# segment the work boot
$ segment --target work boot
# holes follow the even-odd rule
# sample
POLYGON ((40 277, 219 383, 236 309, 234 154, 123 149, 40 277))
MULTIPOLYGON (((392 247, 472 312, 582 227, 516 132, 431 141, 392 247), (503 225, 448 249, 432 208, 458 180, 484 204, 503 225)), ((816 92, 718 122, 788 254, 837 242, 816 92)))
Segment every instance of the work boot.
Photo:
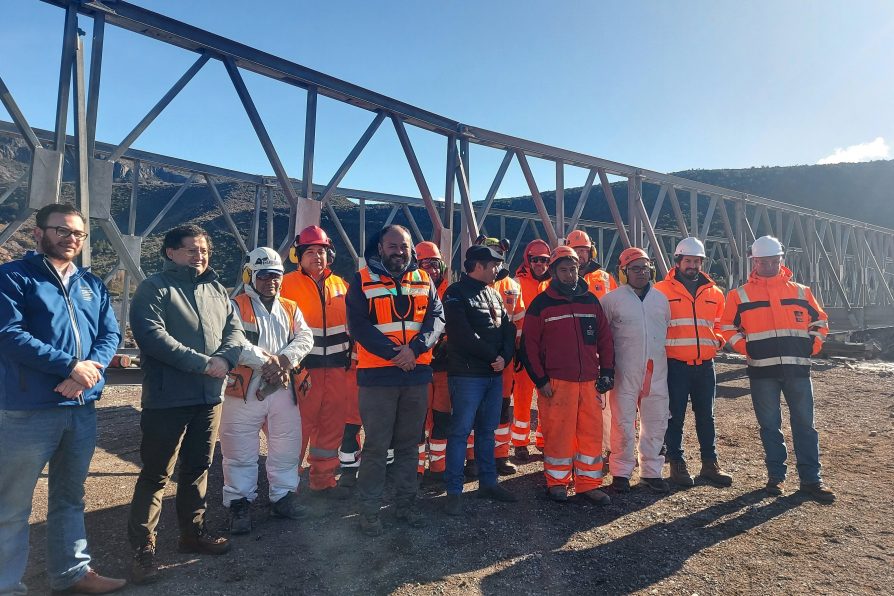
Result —
POLYGON ((435 484, 444 482, 445 472, 442 471, 438 472, 433 472, 430 468, 426 473, 424 478, 424 482, 428 484, 435 484))
POLYGON ((271 515, 275 517, 297 520, 305 518, 307 514, 307 508, 300 503, 296 493, 290 491, 285 495, 274 503, 271 509, 271 515))
POLYGON ((782 496, 784 493, 784 481, 776 479, 769 479, 766 484, 765 489, 768 495, 773 496, 782 496))
POLYGON ((52 592, 54 594, 106 594, 114 592, 121 589, 126 585, 127 581, 123 579, 117 579, 105 577, 98 574, 93 569, 88 569, 87 573, 78 581, 74 584, 66 589, 52 592))
POLYGON ((353 488, 357 483, 357 468, 352 468, 348 469, 343 469, 337 483, 339 487, 349 488, 353 488))
POLYGON ((374 537, 380 536, 383 532, 383 527, 378 512, 375 512, 366 514, 361 513, 359 517, 361 532, 367 536, 374 537))
POLYGON ((711 461, 703 461, 701 469, 699 473, 699 477, 722 487, 728 487, 732 485, 733 481, 732 476, 722 470, 716 460, 711 461))
POLYGON ((178 544, 178 548, 179 552, 189 554, 197 554, 220 555, 227 553, 232 548, 227 538, 213 536, 203 527, 181 532, 178 544))
POLYGON ((526 446, 515 447, 514 453, 515 459, 519 462, 523 464, 530 462, 530 455, 529 448, 526 446))
MULTIPOLYGON (((689 487, 694 486, 694 480, 690 474, 685 460, 670 460, 670 473, 669 480, 678 486, 689 487)), ((701 472, 704 473, 704 465, 701 472)))
POLYGON ((395 509, 395 517, 397 520, 406 522, 411 528, 422 528, 427 525, 427 521, 424 515, 419 508, 418 504, 414 502, 411 504, 397 505, 395 509))
POLYGON ((250 503, 245 497, 231 502, 229 506, 230 519, 229 530, 231 535, 241 535, 250 533, 252 528, 252 523, 250 511, 250 503))
POLYGON ((477 462, 474 460, 468 460, 465 465, 464 473, 465 477, 470 478, 476 478, 479 476, 479 472, 477 462))
POLYGON ((311 494, 317 497, 335 500, 344 500, 350 498, 351 494, 351 490, 346 487, 338 485, 319 490, 311 490, 311 494))
POLYGON ((663 478, 657 477, 659 478, 641 478, 641 481, 647 485, 652 491, 659 493, 665 493, 669 492, 670 488, 667 482, 663 478))
POLYGON ((453 494, 447 493, 444 510, 446 514, 452 516, 460 516, 463 512, 461 494, 453 494))
POLYGON ((506 458, 496 458, 495 462, 497 471, 500 476, 507 476, 515 474, 517 471, 517 467, 506 458))
POLYGON ((616 493, 629 493, 631 489, 629 478, 618 476, 620 477, 613 477, 612 484, 607 488, 609 488, 616 493))
POLYGON ((158 578, 158 568, 155 562, 156 547, 154 541, 150 541, 135 550, 131 567, 130 579, 133 584, 147 584, 155 582, 158 578))
POLYGON ((806 493, 814 500, 821 503, 829 504, 835 501, 836 497, 835 493, 830 489, 821 481, 820 482, 804 484, 803 482, 800 486, 800 492, 806 493))
POLYGON ((583 497, 598 505, 602 506, 607 505, 611 503, 611 499, 608 494, 598 489, 594 489, 579 494, 583 497))
POLYGON ((493 486, 479 487, 476 496, 479 498, 486 498, 490 500, 504 502, 517 502, 518 498, 515 494, 499 485, 498 483, 493 486))
POLYGON ((565 502, 568 500, 567 487, 563 485, 556 485, 548 488, 547 493, 550 500, 557 502, 565 502))

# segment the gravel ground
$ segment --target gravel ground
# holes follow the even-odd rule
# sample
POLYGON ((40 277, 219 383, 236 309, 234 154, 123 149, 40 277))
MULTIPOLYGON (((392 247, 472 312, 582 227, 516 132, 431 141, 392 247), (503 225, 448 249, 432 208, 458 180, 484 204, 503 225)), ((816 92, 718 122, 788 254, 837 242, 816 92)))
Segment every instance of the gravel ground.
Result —
MULTIPOLYGON (((445 493, 437 487, 423 487, 422 508, 431 515, 427 529, 412 529, 394 520, 389 506, 383 513, 385 534, 373 540, 358 533, 355 501, 335 502, 308 500, 313 516, 303 523, 268 519, 269 504, 263 498, 254 504, 255 532, 247 537, 235 537, 232 552, 216 558, 177 554, 172 484, 167 490, 159 533, 159 556, 163 578, 153 586, 127 588, 132 594, 232 594, 241 596, 283 594, 543 594, 582 593, 699 594, 890 593, 894 582, 894 528, 890 498, 894 477, 889 461, 894 447, 894 367, 887 365, 816 365, 814 380, 825 480, 838 492, 839 501, 830 506, 807 501, 797 491, 797 477, 790 476, 785 497, 768 498, 761 489, 766 479, 757 427, 740 365, 719 364, 720 386, 716 410, 720 461, 735 478, 733 488, 721 489, 703 484, 661 496, 639 487, 602 509, 573 499, 562 505, 545 500, 540 456, 503 481, 522 498, 517 504, 494 504, 466 495, 467 516, 456 520, 441 513, 445 493)), ((126 575, 130 560, 125 530, 127 510, 138 468, 139 387, 119 386, 107 389, 99 411, 99 441, 87 483, 87 527, 95 568, 106 575, 126 575)), ((40 478, 32 515, 31 558, 26 580, 36 594, 47 593, 44 565, 47 480, 40 478)), ((227 521, 221 502, 220 456, 211 470, 209 524, 212 529, 224 530, 227 521)), ((686 445, 692 469, 697 448, 690 412, 686 425, 686 445)))

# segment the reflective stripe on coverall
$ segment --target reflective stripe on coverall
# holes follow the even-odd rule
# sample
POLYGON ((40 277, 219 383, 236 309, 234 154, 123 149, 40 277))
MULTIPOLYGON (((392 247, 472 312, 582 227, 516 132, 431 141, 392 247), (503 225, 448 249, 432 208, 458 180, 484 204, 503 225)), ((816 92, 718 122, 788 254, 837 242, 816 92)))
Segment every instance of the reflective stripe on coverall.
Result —
POLYGON ((665 343, 670 316, 669 304, 665 296, 650 286, 642 301, 630 286, 625 284, 603 297, 600 301, 611 326, 615 347, 615 386, 610 398, 612 419, 610 468, 612 476, 629 478, 635 466, 634 445, 636 438, 635 422, 638 409, 640 418, 639 439, 638 443, 640 472, 642 478, 661 478, 664 459, 660 454, 669 417, 669 405, 665 343))

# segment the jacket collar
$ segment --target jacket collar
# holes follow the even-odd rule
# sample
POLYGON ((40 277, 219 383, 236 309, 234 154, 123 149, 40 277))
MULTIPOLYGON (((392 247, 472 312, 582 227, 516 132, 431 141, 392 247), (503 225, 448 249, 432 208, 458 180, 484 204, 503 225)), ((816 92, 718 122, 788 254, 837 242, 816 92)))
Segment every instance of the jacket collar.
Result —
POLYGON ((789 282, 793 276, 793 272, 783 265, 780 270, 779 274, 770 278, 757 275, 756 271, 753 269, 749 276, 749 283, 766 286, 778 286, 789 282))
POLYGON ((549 283, 546 290, 551 297, 569 301, 575 298, 586 295, 589 291, 587 282, 581 277, 578 278, 573 290, 570 295, 562 292, 559 288, 559 283, 557 279, 552 279, 549 283))
MULTIPOLYGON (((55 267, 49 261, 44 254, 29 249, 21 259, 30 266, 42 272, 51 272, 54 277, 58 277, 55 267)), ((79 267, 73 263, 75 269, 71 276, 71 280, 79 279, 91 270, 89 267, 79 267)))
MULTIPOLYGON (((668 273, 665 279, 673 284, 680 289, 684 290, 688 293, 683 282, 677 275, 678 271, 677 267, 673 267, 668 273)), ((697 279, 698 281, 698 288, 705 285, 710 285, 717 286, 716 282, 705 272, 701 271, 697 279)))
POLYGON ((467 273, 463 272, 461 278, 461 282, 474 288, 480 291, 489 285, 469 276, 467 273))
POLYGON ((200 275, 198 275, 195 268, 187 266, 182 266, 178 265, 172 261, 165 259, 163 266, 163 271, 180 281, 193 283, 193 284, 210 282, 218 280, 219 276, 210 266, 200 275))

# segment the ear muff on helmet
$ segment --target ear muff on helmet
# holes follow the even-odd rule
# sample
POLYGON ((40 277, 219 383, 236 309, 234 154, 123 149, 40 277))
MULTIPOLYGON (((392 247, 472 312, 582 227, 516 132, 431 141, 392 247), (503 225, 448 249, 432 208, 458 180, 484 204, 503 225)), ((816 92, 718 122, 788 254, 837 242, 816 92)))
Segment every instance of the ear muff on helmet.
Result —
POLYGON ((250 268, 246 265, 247 266, 243 266, 242 273, 242 283, 246 285, 250 285, 252 281, 252 273, 250 268))
POLYGON ((297 264, 300 262, 300 258, 296 249, 296 246, 293 244, 290 248, 288 258, 291 263, 297 264))

